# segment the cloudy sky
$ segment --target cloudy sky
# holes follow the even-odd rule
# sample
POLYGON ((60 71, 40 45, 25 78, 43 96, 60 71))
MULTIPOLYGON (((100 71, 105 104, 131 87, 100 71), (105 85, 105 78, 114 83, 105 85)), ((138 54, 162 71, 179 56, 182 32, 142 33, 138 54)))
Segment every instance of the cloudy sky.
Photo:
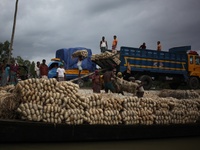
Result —
MULTIPOLYGON (((110 49, 113 39, 113 35, 117 35, 119 43, 118 44, 118 49, 122 46, 138 47, 145 41, 148 49, 156 49, 156 44, 159 39, 162 44, 163 50, 167 51, 169 48, 178 46, 191 45, 193 50, 200 50, 200 0, 19 0, 15 36, 13 46, 13 51, 14 57, 18 56, 33 61, 40 61, 45 58, 49 62, 51 58, 55 57, 55 51, 60 48, 81 47, 91 48, 93 53, 95 54, 100 52, 99 45, 102 36, 105 36, 110 49)), ((0 0, 0 43, 11 39, 15 4, 15 0, 0 0)))

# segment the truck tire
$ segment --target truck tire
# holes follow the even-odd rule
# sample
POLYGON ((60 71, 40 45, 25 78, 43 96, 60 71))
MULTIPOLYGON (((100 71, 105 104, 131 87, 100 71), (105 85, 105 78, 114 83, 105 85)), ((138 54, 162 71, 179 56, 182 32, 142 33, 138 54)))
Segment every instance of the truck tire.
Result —
POLYGON ((150 89, 152 86, 152 78, 150 76, 146 75, 141 75, 143 76, 140 76, 139 80, 143 82, 145 84, 143 86, 145 90, 150 90, 150 89))
POLYGON ((199 79, 196 77, 190 77, 188 83, 188 87, 191 89, 198 89, 199 87, 199 79))

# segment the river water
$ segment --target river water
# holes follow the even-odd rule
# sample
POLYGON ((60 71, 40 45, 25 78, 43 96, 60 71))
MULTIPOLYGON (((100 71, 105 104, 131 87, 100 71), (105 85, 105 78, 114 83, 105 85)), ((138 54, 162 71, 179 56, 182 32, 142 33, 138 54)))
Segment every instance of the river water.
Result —
POLYGON ((117 141, 97 142, 80 142, 60 143, 12 143, 0 144, 0 150, 200 150, 200 137, 191 137, 187 138, 178 138, 158 139, 137 140, 127 141, 117 141))

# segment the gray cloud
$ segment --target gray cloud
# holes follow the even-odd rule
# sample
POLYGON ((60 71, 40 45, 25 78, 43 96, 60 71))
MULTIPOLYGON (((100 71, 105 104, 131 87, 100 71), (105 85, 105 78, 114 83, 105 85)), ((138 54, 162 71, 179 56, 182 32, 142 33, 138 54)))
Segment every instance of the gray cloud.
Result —
MULTIPOLYGON (((112 38, 115 33, 118 37, 119 43, 118 49, 122 46, 127 46, 138 47, 141 43, 146 42, 148 48, 155 49, 157 40, 160 40, 165 51, 174 46, 191 45, 193 49, 200 50, 200 44, 199 42, 200 32, 199 26, 200 22, 199 16, 200 12, 199 5, 200 7, 200 0, 167 0, 169 1, 161 0, 104 0, 100 1, 96 0, 75 0, 71 1, 61 0, 19 0, 19 4, 16 29, 13 50, 14 56, 21 56, 22 58, 36 61, 44 58, 48 61, 55 56, 55 51, 60 48, 74 47, 79 46, 90 48, 92 49, 93 53, 99 53, 99 43, 102 36, 105 36, 111 49, 112 38)), ((0 42, 4 42, 6 40, 10 40, 12 29, 15 1, 1 0, 0 3, 0 22, 0 42)))

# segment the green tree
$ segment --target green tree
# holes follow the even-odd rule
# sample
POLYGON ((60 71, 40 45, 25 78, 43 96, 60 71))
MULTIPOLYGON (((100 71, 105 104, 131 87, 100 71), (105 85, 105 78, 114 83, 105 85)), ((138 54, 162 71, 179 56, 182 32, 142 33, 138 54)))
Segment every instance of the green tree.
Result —
MULTIPOLYGON (((27 68, 28 72, 32 78, 33 77, 35 76, 35 63, 33 62, 28 61, 30 60, 25 60, 20 56, 15 57, 17 58, 11 57, 10 60, 15 60, 18 65, 21 66, 25 66, 27 68)), ((5 41, 4 43, 0 42, 0 61, 1 63, 4 59, 8 60, 9 56, 9 45, 10 45, 9 41, 5 41)), ((23 73, 27 71, 23 71, 19 74, 25 74, 23 73)))
POLYGON ((35 68, 35 62, 33 61, 30 66, 30 74, 32 77, 36 77, 35 68))
POLYGON ((4 43, 0 43, 0 53, 1 57, 0 60, 2 61, 4 59, 8 59, 9 55, 9 45, 10 45, 9 41, 5 41, 4 43))

